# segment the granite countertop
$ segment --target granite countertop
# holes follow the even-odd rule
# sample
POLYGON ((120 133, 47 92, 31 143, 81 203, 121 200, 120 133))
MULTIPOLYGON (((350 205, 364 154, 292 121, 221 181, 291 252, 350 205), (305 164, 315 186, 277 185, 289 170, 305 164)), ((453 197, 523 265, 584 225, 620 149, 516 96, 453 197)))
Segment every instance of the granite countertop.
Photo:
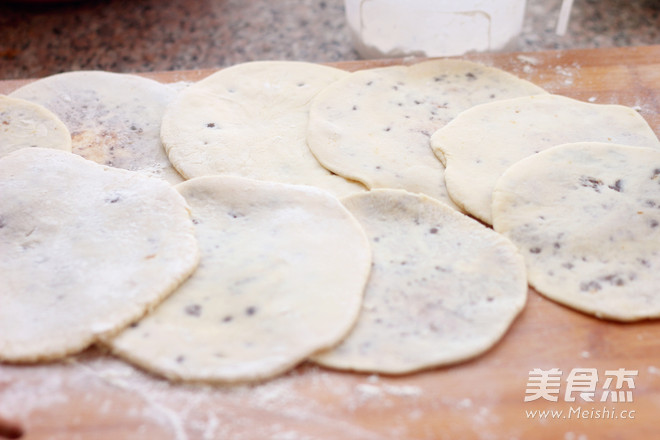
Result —
MULTIPOLYGON (((352 45, 344 14, 344 0, 94 0, 41 4, 0 1, 0 79, 34 78, 69 70, 98 69, 119 72, 135 72, 216 68, 253 60, 277 59, 328 62, 360 59, 352 45)), ((528 0, 524 30, 511 50, 519 51, 647 45, 660 44, 660 3, 656 0, 575 0, 567 34, 559 38, 554 32, 561 0, 528 0)))

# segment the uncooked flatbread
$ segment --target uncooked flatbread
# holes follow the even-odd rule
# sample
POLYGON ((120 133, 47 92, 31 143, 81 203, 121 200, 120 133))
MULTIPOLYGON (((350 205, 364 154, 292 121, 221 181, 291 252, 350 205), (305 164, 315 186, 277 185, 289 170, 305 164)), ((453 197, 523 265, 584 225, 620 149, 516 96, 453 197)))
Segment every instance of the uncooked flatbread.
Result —
POLYGON ((618 105, 592 104, 557 95, 544 94, 538 96, 524 97, 477 106, 464 112, 448 125, 434 133, 431 140, 433 150, 446 166, 445 178, 448 191, 453 200, 467 212, 488 224, 492 223, 491 208, 493 188, 497 179, 511 165, 519 160, 543 150, 563 143, 589 141, 616 143, 660 148, 660 143, 646 121, 633 109, 618 105))
POLYGON ((518 162, 506 171, 498 181, 493 196, 494 229, 510 238, 520 249, 526 260, 530 283, 542 294, 568 306, 599 317, 625 321, 660 317, 660 150, 600 143, 577 143, 557 146, 518 162))
POLYGON ((434 155, 429 145, 429 139, 433 132, 447 123, 462 111, 480 103, 519 96, 543 93, 541 88, 501 70, 462 60, 435 60, 408 66, 395 66, 355 72, 325 89, 314 99, 310 111, 310 121, 307 136, 309 147, 323 165, 338 174, 363 183, 369 188, 398 188, 426 194, 454 206, 446 191, 443 174, 443 166, 434 155))
POLYGON ((0 158, 11 152, 22 148, 33 147, 52 148, 71 152, 71 137, 67 128, 57 116, 42 106, 25 100, 0 95, 0 158))
POLYGON ((12 92, 10 96, 38 103, 55 113, 67 126, 72 136, 73 152, 100 164, 126 169, 160 177, 173 184, 181 182, 182 178, 171 165, 160 142, 160 125, 165 107, 177 94, 176 88, 149 79, 133 75, 96 71, 79 71, 53 75, 28 84, 12 92))
POLYGON ((54 359, 82 350, 102 336, 117 331, 143 315, 146 310, 160 301, 194 270, 198 261, 198 250, 191 220, 184 199, 167 182, 132 172, 101 166, 71 153, 51 149, 24 148, 0 159, 0 326, 0 361, 29 362, 54 359))
POLYGON ((187 178, 216 174, 225 174, 278 182, 318 186, 337 195, 343 195, 365 190, 362 186, 331 173, 320 165, 307 146, 305 136, 310 100, 329 84, 348 75, 345 71, 312 63, 280 61, 242 63, 220 71, 187 88, 167 109, 162 124, 162 139, 170 159, 176 168, 187 178))
POLYGON ((371 256, 369 245, 361 227, 335 197, 315 188, 226 176, 209 176, 192 179, 177 186, 191 207, 202 254, 199 270, 166 301, 134 328, 129 328, 109 343, 115 353, 149 370, 171 379, 223 383, 251 381, 269 378, 290 369, 316 351, 335 345, 350 329, 357 318, 370 268, 371 256))
POLYGON ((329 367, 360 371, 399 374, 457 362, 476 356, 493 346, 503 335, 526 303, 527 287, 524 261, 512 243, 497 233, 438 201, 422 195, 414 195, 401 190, 381 189, 344 198, 343 202, 364 227, 373 249, 373 264, 361 314, 354 329, 338 347, 315 356, 312 360, 329 367))

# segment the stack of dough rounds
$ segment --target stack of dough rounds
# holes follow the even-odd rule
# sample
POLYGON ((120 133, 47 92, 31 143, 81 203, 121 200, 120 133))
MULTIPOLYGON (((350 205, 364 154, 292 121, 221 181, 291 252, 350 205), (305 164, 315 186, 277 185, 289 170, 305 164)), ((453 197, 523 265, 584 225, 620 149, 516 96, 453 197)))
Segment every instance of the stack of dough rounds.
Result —
POLYGON ((352 327, 359 313, 371 263, 369 244, 360 225, 335 197, 317 188, 262 181, 230 176, 209 176, 192 179, 176 186, 190 204, 202 255, 199 269, 166 301, 136 326, 126 330, 108 343, 118 355, 169 379, 221 383, 252 381, 270 378, 293 367, 318 350, 329 348, 339 342, 352 327))
POLYGON ((600 143, 575 143, 557 146, 518 162, 507 170, 498 181, 493 194, 493 211, 494 229, 512 240, 525 256, 530 283, 542 294, 568 306, 599 317, 625 321, 660 317, 660 151, 655 149, 600 143))
POLYGON ((0 95, 0 158, 13 151, 29 147, 51 148, 71 152, 71 138, 68 129, 57 116, 42 106, 25 100, 0 95))
POLYGON ((286 183, 316 186, 340 196, 364 190, 361 185, 333 174, 319 164, 308 148, 305 137, 311 100, 328 85, 349 74, 345 71, 325 66, 302 62, 272 61, 239 64, 222 70, 196 83, 180 93, 177 99, 168 107, 163 119, 161 137, 171 161, 185 178, 217 174, 231 175, 286 183))
POLYGON ((407 66, 394 66, 358 71, 330 85, 315 98, 310 111, 310 121, 307 136, 310 149, 325 167, 344 177, 362 182, 369 188, 397 188, 428 195, 454 206, 446 191, 443 174, 443 167, 430 149, 429 139, 433 132, 447 123, 462 111, 481 103, 527 95, 545 93, 541 88, 501 70, 468 61, 454 60, 434 60, 407 66))
POLYGON ((171 165, 160 142, 160 126, 165 107, 176 95, 176 88, 139 76, 98 71, 79 71, 54 75, 30 83, 12 92, 9 96, 25 99, 42 105, 57 115, 69 129, 72 137, 72 151, 85 158, 104 165, 121 168, 159 177, 173 184, 181 182, 182 178, 171 165))
POLYGON ((54 359, 82 350, 100 338, 118 331, 137 319, 175 289, 197 266, 199 255, 192 223, 184 199, 165 181, 136 173, 99 165, 71 153, 52 149, 23 148, 0 159, 0 315, 0 361, 29 362, 54 359))
POLYGON ((453 200, 467 212, 486 223, 492 224, 491 206, 493 188, 499 176, 510 166, 521 159, 557 145, 572 142, 592 141, 660 148, 660 142, 646 121, 633 108, 617 105, 592 104, 557 95, 546 94, 537 96, 523 97, 480 105, 465 111, 445 127, 433 134, 431 141, 433 150, 446 166, 445 178, 448 191, 453 200))
POLYGON ((415 195, 402 190, 379 189, 345 198, 343 202, 363 226, 372 245, 373 265, 360 317, 354 329, 339 346, 313 357, 320 364, 335 368, 369 372, 400 374, 457 362, 479 355, 494 345, 505 333, 526 302, 527 286, 524 261, 513 244, 497 233, 438 201, 423 195, 415 195))

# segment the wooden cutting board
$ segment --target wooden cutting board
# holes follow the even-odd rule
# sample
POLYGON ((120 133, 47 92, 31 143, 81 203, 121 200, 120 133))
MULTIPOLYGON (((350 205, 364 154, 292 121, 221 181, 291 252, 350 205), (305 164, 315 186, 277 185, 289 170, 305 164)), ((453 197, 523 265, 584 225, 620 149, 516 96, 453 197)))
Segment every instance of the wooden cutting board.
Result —
MULTIPOLYGON (((336 372, 307 364, 280 378, 257 385, 227 387, 171 384, 94 349, 60 363, 32 366, 0 365, 0 439, 261 439, 266 438, 286 440, 311 439, 553 439, 660 438, 660 322, 622 324, 597 320, 553 303, 530 289, 528 304, 501 343, 480 358, 455 366, 399 377, 336 372), (535 369, 561 371, 557 402, 543 398, 524 402, 535 369), (570 389, 569 376, 584 372, 599 375, 592 403, 570 389), (621 388, 626 401, 613 402, 606 390, 616 390, 616 379, 608 385, 608 374, 621 368, 634 375, 621 388), (556 411, 545 418, 533 411, 556 411)), ((500 67, 556 93, 596 103, 615 103, 636 107, 660 136, 660 46, 630 48, 480 55, 465 57, 500 67)), ((213 70, 148 73, 144 74, 162 82, 194 81, 209 75, 213 70)), ((419 60, 414 59, 334 63, 339 67, 352 70, 419 60)), ((7 93, 27 81, 0 81, 0 93, 7 93)))

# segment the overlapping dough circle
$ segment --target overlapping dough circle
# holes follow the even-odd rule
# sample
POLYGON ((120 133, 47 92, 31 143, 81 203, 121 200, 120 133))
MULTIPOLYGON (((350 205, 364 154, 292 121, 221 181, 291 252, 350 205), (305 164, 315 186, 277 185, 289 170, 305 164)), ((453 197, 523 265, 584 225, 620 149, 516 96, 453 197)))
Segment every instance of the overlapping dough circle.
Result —
POLYGON ((73 152, 85 158, 104 165, 130 170, 162 178, 173 184, 181 182, 182 178, 169 162, 160 140, 160 126, 165 106, 177 95, 174 87, 141 76, 100 71, 74 71, 49 76, 28 84, 12 92, 9 96, 25 99, 42 105, 57 115, 71 132, 73 152))
POLYGON ((541 88, 501 70, 462 60, 434 60, 407 66, 394 66, 358 71, 330 85, 315 98, 310 109, 310 121, 307 136, 309 147, 323 165, 337 174, 362 182, 369 188, 397 188, 423 193, 453 205, 446 192, 444 181, 443 166, 433 154, 429 145, 429 139, 433 132, 447 123, 462 111, 477 104, 524 95, 544 93, 541 88))
POLYGON ((480 105, 465 111, 446 126, 434 133, 431 139, 431 145, 435 153, 446 164, 445 179, 448 191, 453 200, 467 212, 488 224, 492 223, 491 206, 493 189, 498 177, 510 166, 519 160, 543 150, 563 143, 589 141, 615 143, 660 148, 660 142, 646 121, 633 109, 625 106, 588 103, 558 95, 545 94, 536 96, 523 97, 480 105))
POLYGON ((128 329, 110 343, 115 353, 147 369, 172 379, 226 383, 265 379, 286 371, 317 351, 334 345, 350 330, 358 315, 371 263, 370 249, 362 228, 336 198, 316 188, 225 176, 209 176, 192 179, 176 186, 190 204, 202 253, 199 269, 181 288, 136 327, 128 329))
POLYGON ((660 316, 660 205, 660 151, 648 148, 600 143, 575 143, 557 146, 518 162, 507 170, 498 181, 493 196, 494 229, 512 240, 520 249, 525 258, 530 282, 540 293, 561 303, 602 318, 629 321, 660 316))
POLYGON ((54 359, 82 350, 100 337, 117 331, 143 315, 147 309, 158 303, 195 269, 199 256, 191 220, 184 200, 167 182, 132 172, 98 165, 74 154, 52 149, 26 148, 11 153, 0 160, 0 305, 0 360, 27 362, 54 359))
POLYGON ((71 152, 71 137, 67 128, 61 120, 54 114, 41 105, 21 99, 0 95, 0 158, 13 151, 29 147, 52 148, 71 152))
POLYGON ((399 374, 457 362, 479 355, 495 344, 503 335, 526 303, 527 283, 523 259, 513 244, 497 233, 434 199, 400 190, 378 189, 344 198, 343 202, 364 227, 373 249, 373 264, 360 316, 354 329, 338 347, 317 355, 313 359, 322 365, 341 369, 399 374))
POLYGON ((333 174, 319 164, 308 148, 305 137, 310 102, 324 87, 349 74, 342 70, 312 63, 285 61, 260 61, 240 64, 221 70, 198 82, 181 92, 176 100, 168 107, 163 119, 161 136, 170 159, 177 169, 188 178, 217 174, 224 174, 287 183, 318 186, 340 196, 364 190, 361 185, 333 174))

